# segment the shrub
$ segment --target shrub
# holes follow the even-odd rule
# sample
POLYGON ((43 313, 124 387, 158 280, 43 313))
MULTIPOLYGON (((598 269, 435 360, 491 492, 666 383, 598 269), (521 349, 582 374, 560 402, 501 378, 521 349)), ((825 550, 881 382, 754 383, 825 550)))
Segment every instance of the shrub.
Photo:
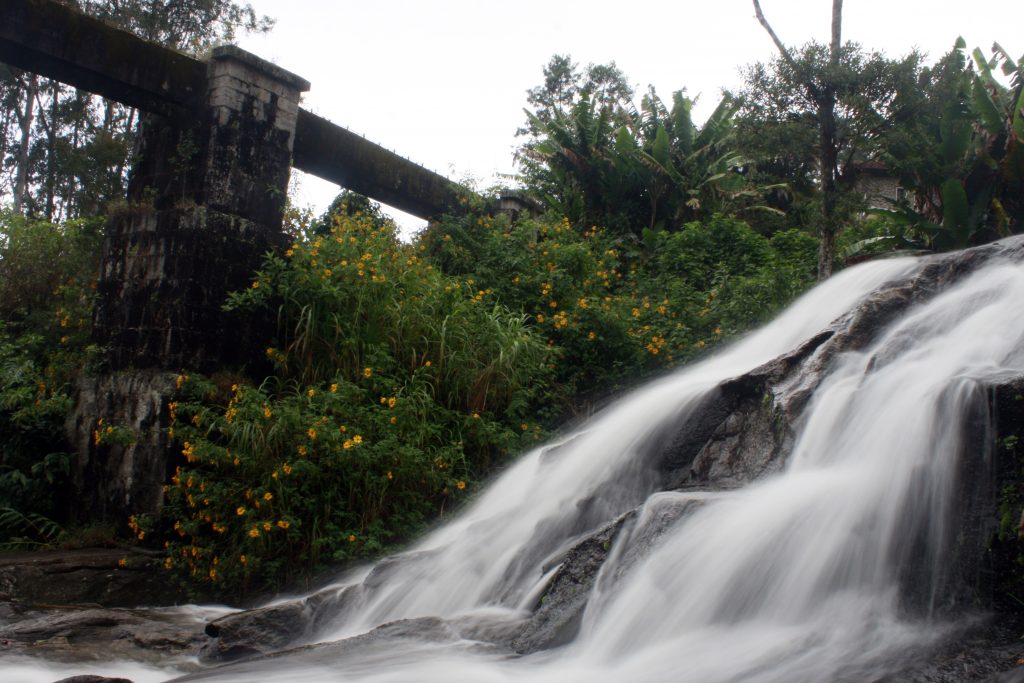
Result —
MULTIPOLYGON (((467 282, 442 275, 412 247, 398 243, 392 224, 380 225, 365 215, 337 215, 329 234, 299 239, 282 257, 270 256, 248 290, 231 296, 229 308, 276 308, 280 335, 266 350, 276 372, 257 386, 237 378, 180 376, 181 397, 170 406, 173 438, 181 445, 183 462, 167 487, 163 522, 171 533, 165 565, 189 580, 215 585, 219 594, 235 595, 281 586, 330 563, 371 556, 411 536, 454 505, 511 452, 542 437, 527 416, 548 375, 548 348, 521 318, 485 298, 467 282)), ((146 539, 158 521, 136 518, 132 531, 146 539)))
POLYGON ((785 231, 768 240, 738 220, 717 216, 704 223, 689 223, 677 231, 646 232, 644 244, 594 226, 580 228, 563 219, 524 220, 512 226, 505 218, 467 217, 446 219, 429 227, 421 237, 421 247, 445 272, 465 278, 484 296, 524 313, 556 352, 554 383, 547 395, 561 403, 560 410, 549 410, 545 417, 557 423, 569 414, 589 411, 591 405, 653 374, 678 365, 764 320, 814 282, 816 240, 796 231, 785 231))
POLYGON ((63 428, 66 415, 72 404, 72 385, 86 359, 99 241, 97 222, 78 221, 55 225, 4 213, 0 214, 0 414, 0 542, 8 545, 53 542, 60 531, 53 518, 65 512, 57 507, 69 472, 70 458, 63 428))

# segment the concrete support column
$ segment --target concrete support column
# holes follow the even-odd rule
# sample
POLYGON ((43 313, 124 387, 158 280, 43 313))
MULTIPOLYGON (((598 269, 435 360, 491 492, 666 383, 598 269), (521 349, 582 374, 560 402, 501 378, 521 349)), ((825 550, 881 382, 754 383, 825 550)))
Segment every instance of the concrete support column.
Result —
POLYGON ((126 203, 112 212, 105 240, 94 326, 95 341, 105 348, 108 367, 82 383, 77 408, 68 425, 78 451, 74 481, 86 514, 118 520, 134 513, 157 511, 162 500, 162 486, 178 462, 165 435, 175 376, 182 370, 205 372, 223 368, 242 372, 260 357, 270 332, 268 321, 221 311, 229 292, 247 288, 265 253, 283 248, 286 238, 281 231, 300 96, 310 86, 306 81, 233 46, 217 48, 208 62, 207 101, 194 115, 171 118, 146 115, 126 203), (107 425, 127 427, 135 433, 135 443, 125 446, 97 443, 93 434, 100 418, 107 425))

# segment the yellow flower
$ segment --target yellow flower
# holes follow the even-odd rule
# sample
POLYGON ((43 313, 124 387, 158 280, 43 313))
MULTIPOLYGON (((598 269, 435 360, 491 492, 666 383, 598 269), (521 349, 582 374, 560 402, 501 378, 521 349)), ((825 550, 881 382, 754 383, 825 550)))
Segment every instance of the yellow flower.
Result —
POLYGON ((363 371, 363 375, 365 378, 369 378, 372 376, 373 372, 372 368, 368 367, 365 367, 363 371))
POLYGON ((353 443, 357 445, 362 443, 363 439, 361 435, 356 434, 352 439, 353 443))
POLYGON ((424 363, 425 367, 431 367, 432 363, 430 360, 428 360, 424 363))
POLYGON ((263 525, 263 529, 265 532, 269 532, 272 528, 273 525, 269 522, 264 522, 263 525))
POLYGON ((247 509, 243 506, 239 506, 236 510, 236 515, 241 516, 245 514, 246 510, 247 509))
POLYGON ((553 300, 548 303, 549 307, 553 309, 558 307, 558 302, 553 300))
POLYGON ((209 577, 211 581, 217 580, 216 579, 217 573, 216 569, 212 568, 209 571, 209 577))
POLYGON ((298 454, 303 457, 307 455, 307 450, 305 446, 304 445, 300 445, 297 449, 298 454))
POLYGON ((525 423, 521 423, 520 428, 524 432, 528 430, 529 428, 528 424, 524 422, 525 423))
POLYGON ((350 534, 347 538, 348 542, 353 543, 356 541, 356 537, 354 534, 350 534))
POLYGON ((259 282, 257 279, 255 282, 254 280, 251 286, 252 289, 258 289, 259 287, 259 282))
POLYGON ((249 530, 248 535, 253 538, 257 538, 258 537, 260 532, 259 531, 258 527, 254 526, 249 530))
POLYGON ((267 491, 263 496, 264 501, 270 501, 273 499, 273 495, 271 492, 267 491))
POLYGON ((386 474, 386 478, 389 480, 393 480, 394 477, 392 471, 389 470, 386 474))
POLYGON ((347 439, 343 444, 343 448, 347 450, 347 449, 351 449, 353 447, 353 443, 351 439, 347 439))
POLYGON ((290 525, 289 521, 284 520, 280 520, 277 522, 277 526, 282 529, 288 529, 290 525))
POLYGON ((118 561, 118 566, 124 568, 122 567, 126 567, 128 563, 126 558, 120 558, 118 561))
POLYGON ((291 471, 292 473, 292 468, 288 463, 284 463, 282 466, 282 470, 286 475, 290 475, 291 471))
POLYGON ((264 405, 263 410, 263 414, 266 419, 268 419, 272 416, 272 412, 268 405, 264 405))
POLYGON ((387 403, 389 408, 394 408, 397 402, 397 398, 393 397, 392 397, 388 399, 387 403))
POLYGON ((460 491, 465 489, 466 485, 467 484, 463 481, 461 480, 457 482, 456 487, 460 491))
POLYGON ((308 398, 309 397, 314 397, 316 392, 315 389, 311 388, 307 391, 308 398))
POLYGON ((472 419, 477 420, 481 419, 479 413, 475 412, 473 413, 472 414, 472 419))
POLYGON ((332 393, 336 393, 338 389, 338 384, 335 383, 330 386, 330 392, 332 393))
POLYGON ((168 557, 164 559, 163 565, 166 570, 170 570, 173 566, 173 562, 172 558, 168 557))
POLYGON ((310 439, 315 441, 317 437, 317 433, 315 429, 311 427, 307 430, 307 434, 310 439))
POLYGON ((391 425, 393 425, 397 423, 397 418, 393 416, 389 419, 391 425))

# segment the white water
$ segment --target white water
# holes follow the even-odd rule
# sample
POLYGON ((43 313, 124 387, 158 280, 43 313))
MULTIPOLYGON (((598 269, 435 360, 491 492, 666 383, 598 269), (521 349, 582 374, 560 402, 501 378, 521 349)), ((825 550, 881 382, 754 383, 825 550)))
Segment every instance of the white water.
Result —
MULTIPOLYGON (((526 454, 459 516, 400 557, 342 579, 338 589, 367 580, 360 603, 347 609, 319 638, 322 643, 356 635, 397 619, 432 616, 463 623, 503 624, 522 616, 544 585, 545 569, 582 535, 643 503, 637 522, 616 543, 587 608, 579 636, 567 647, 514 659, 465 638, 439 642, 399 639, 355 647, 337 656, 301 654, 209 672, 219 682, 271 677, 292 681, 550 681, 663 682, 870 680, 885 674, 943 634, 947 627, 899 609, 900 572, 910 560, 941 569, 962 425, 983 385, 1024 372, 1024 267, 993 264, 892 324, 872 347, 840 357, 808 407, 793 454, 782 473, 729 493, 656 493, 645 446, 666 421, 676 421, 710 389, 794 348, 820 331, 885 282, 911 273, 919 264, 902 260, 868 264, 841 273, 804 297, 772 324, 714 357, 653 384, 624 399, 557 444, 526 454), (648 525, 664 508, 688 503, 695 509, 661 535, 652 551, 640 552, 648 525)), ((933 584, 915 587, 927 597, 943 587, 939 571, 933 584)))

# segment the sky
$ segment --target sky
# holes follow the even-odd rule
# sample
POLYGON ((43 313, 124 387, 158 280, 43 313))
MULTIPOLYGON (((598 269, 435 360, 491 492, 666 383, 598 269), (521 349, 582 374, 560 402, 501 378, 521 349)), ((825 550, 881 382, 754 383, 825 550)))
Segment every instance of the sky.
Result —
MULTIPOLYGON (((689 0, 633 2, 596 0, 248 0, 258 13, 277 19, 268 35, 240 37, 238 45, 312 82, 301 106, 458 182, 469 180, 482 189, 502 182, 502 176, 515 173, 512 153, 521 141, 514 133, 525 121, 526 91, 543 81, 542 69, 554 54, 568 54, 579 64, 615 62, 641 95, 650 84, 667 101, 673 91, 685 88, 690 97, 699 96, 694 118, 700 121, 710 113, 724 89, 739 90, 742 66, 773 58, 776 48, 755 17, 751 0, 689 0)), ((1024 53, 1024 1, 1004 0, 971 3, 947 0, 845 0, 843 10, 843 38, 895 58, 917 48, 934 61, 950 49, 958 36, 987 53, 995 40, 1017 57, 1024 53)), ((761 0, 762 10, 783 42, 796 47, 812 39, 829 41, 831 1, 827 0, 761 0)), ((296 203, 322 211, 339 191, 337 186, 297 171, 296 203)), ((389 210, 407 235, 425 223, 421 220, 389 210)))

